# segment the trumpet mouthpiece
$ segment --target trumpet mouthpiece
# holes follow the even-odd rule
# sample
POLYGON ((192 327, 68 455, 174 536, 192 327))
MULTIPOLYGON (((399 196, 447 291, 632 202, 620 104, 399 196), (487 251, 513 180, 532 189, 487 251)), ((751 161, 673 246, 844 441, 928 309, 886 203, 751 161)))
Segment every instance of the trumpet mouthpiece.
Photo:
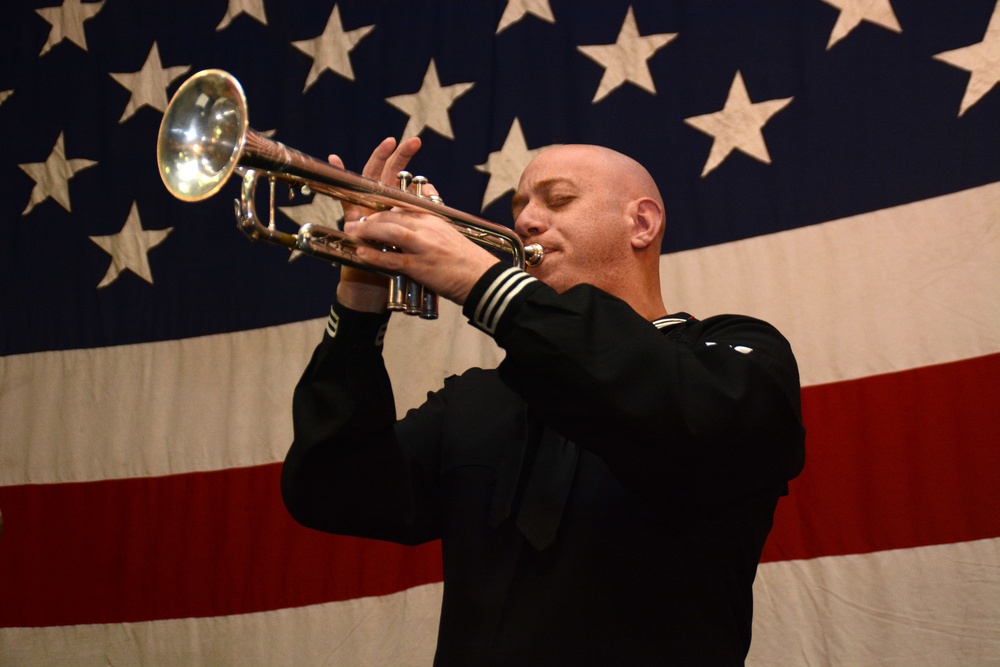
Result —
POLYGON ((536 266, 540 264, 544 257, 544 249, 538 242, 524 246, 525 260, 526 264, 530 266, 536 266))

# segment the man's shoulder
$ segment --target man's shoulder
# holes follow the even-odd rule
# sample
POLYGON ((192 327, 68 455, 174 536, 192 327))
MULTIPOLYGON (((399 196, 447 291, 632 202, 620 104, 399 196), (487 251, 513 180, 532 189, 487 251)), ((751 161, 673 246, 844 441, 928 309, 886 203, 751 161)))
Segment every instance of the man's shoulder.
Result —
POLYGON ((789 341, 774 325, 758 317, 730 313, 716 315, 701 319, 692 317, 677 328, 679 336, 692 344, 710 345, 723 343, 735 348, 766 349, 772 352, 790 350, 789 341))
POLYGON ((497 368, 488 368, 472 367, 460 373, 449 376, 445 380, 445 389, 452 394, 475 398, 494 395, 505 390, 506 386, 501 380, 497 368))
POLYGON ((764 320, 757 317, 741 314, 727 313, 715 315, 702 319, 692 319, 693 324, 706 331, 737 330, 741 329, 767 331, 781 335, 775 326, 764 320))

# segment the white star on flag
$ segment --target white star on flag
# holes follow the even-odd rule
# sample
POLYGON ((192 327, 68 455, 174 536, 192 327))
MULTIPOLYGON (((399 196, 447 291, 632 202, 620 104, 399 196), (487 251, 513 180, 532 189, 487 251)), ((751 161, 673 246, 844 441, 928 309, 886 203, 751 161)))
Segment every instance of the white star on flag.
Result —
POLYGON ((721 163, 735 148, 767 164, 771 161, 761 130, 771 117, 792 101, 792 97, 755 103, 751 102, 741 74, 737 71, 726 100, 723 109, 717 112, 686 118, 684 122, 715 138, 707 161, 702 172, 703 177, 721 163))
POLYGON ((123 270, 129 269, 148 283, 153 284, 153 279, 148 257, 149 250, 158 245, 169 235, 173 228, 168 228, 161 230, 146 230, 142 228, 137 205, 133 200, 130 212, 122 229, 118 234, 88 237, 96 244, 112 256, 111 263, 104 277, 97 287, 102 288, 114 282, 123 270))
POLYGON ((940 53, 933 58, 969 72, 970 76, 966 90, 960 105, 959 116, 963 115, 966 110, 985 96, 1000 80, 1000 2, 998 2, 993 12, 983 40, 969 46, 940 53))
POLYGON ((509 0, 501 17, 495 34, 499 34, 508 27, 520 21, 527 13, 549 23, 555 23, 555 18, 551 8, 549 0, 509 0))
POLYGON ((120 125, 144 106, 150 106, 161 112, 165 112, 168 102, 167 89, 173 81, 190 70, 190 65, 163 67, 159 56, 157 43, 155 41, 140 71, 129 73, 109 73, 112 78, 131 92, 131 96, 119 121, 120 125))
POLYGON ((62 206, 67 212, 71 211, 68 182, 78 172, 97 164, 94 160, 80 158, 66 160, 64 144, 64 133, 60 133, 54 146, 45 162, 20 164, 19 167, 33 179, 36 184, 31 192, 29 203, 21 215, 27 215, 36 206, 50 197, 62 206))
POLYGON ((292 42, 292 46, 313 59, 313 63, 308 74, 303 92, 307 91, 324 71, 332 71, 351 81, 355 79, 349 56, 358 43, 374 29, 374 25, 365 26, 348 31, 344 30, 338 6, 334 5, 323 33, 318 37, 312 39, 292 42))
POLYGON ((104 0, 92 3, 82 3, 78 0, 64 0, 63 5, 56 7, 37 8, 35 12, 51 24, 51 28, 47 39, 38 56, 44 55, 64 39, 68 39, 85 51, 88 51, 83 23, 94 17, 103 8, 104 0))
POLYGON ((522 173, 532 159, 544 150, 555 144, 532 149, 528 149, 519 120, 516 116, 500 151, 491 152, 488 156, 486 163, 474 167, 479 171, 490 175, 484 195, 481 211, 485 209, 493 202, 507 192, 516 189, 522 173))
POLYGON ((827 46, 827 50, 850 33, 863 21, 867 21, 901 34, 902 29, 895 15, 889 0, 823 0, 823 2, 839 9, 840 13, 829 38, 827 46))
POLYGON ((605 70, 592 102, 597 102, 627 81, 655 95, 656 91, 647 62, 657 51, 675 38, 678 33, 668 33, 640 36, 632 7, 630 5, 615 44, 578 46, 578 50, 602 66, 605 70))
POLYGON ((439 79, 434 60, 431 60, 418 93, 389 97, 385 101, 410 116, 400 141, 420 134, 425 127, 429 127, 448 139, 454 139, 450 119, 448 112, 455 100, 473 87, 474 83, 460 83, 442 86, 439 79))
POLYGON ((216 31, 220 31, 229 26, 232 21, 240 15, 245 13, 256 20, 264 26, 268 25, 263 3, 263 0, 229 0, 226 13, 222 20, 216 28, 216 31))

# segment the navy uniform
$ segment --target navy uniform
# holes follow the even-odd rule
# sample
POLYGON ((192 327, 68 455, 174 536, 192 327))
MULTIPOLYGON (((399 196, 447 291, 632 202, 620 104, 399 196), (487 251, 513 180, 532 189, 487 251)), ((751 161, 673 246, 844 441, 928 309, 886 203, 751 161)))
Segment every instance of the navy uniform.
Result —
POLYGON ((750 645, 753 580, 778 499, 805 463, 797 366, 788 343, 770 324, 745 316, 723 315, 700 321, 683 313, 648 323, 623 301, 585 284, 560 294, 524 272, 498 263, 477 282, 463 308, 471 323, 493 337, 507 355, 496 370, 473 369, 451 378, 422 405, 396 420, 392 390, 380 351, 388 315, 353 312, 335 303, 326 333, 297 387, 294 399, 295 438, 282 471, 282 494, 296 520, 318 530, 410 544, 442 539, 444 589, 436 665, 565 665, 614 664, 742 665, 750 645))

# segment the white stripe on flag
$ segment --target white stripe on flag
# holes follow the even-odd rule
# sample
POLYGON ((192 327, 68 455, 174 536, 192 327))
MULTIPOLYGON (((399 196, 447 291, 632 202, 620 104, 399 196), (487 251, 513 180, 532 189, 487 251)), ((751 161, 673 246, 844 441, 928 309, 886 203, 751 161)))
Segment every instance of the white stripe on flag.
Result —
POLYGON ((998 353, 1000 343, 1000 182, 970 190, 800 229, 665 256, 660 260, 666 305, 673 310, 685 310, 697 316, 734 312, 757 316, 774 324, 789 338, 798 359, 804 387, 927 366, 998 353))
MULTIPOLYGON (((281 462, 292 440, 291 407, 293 389, 323 333, 326 318, 280 326, 166 342, 95 349, 37 353, 0 358, 0 485, 93 481, 209 471, 281 462)), ((486 335, 467 324, 457 305, 442 301, 440 319, 432 323, 417 318, 393 317, 385 353, 400 414, 424 401, 427 392, 439 387, 443 378, 473 366, 494 367, 502 354, 486 335)))
MULTIPOLYGON (((952 195, 802 229, 666 256, 661 261, 668 308, 704 315, 739 311, 771 321, 789 337, 797 354, 805 386, 925 366, 1000 352, 1000 209, 999 183, 952 195)), ((326 323, 321 319, 264 329, 143 345, 30 354, 0 358, 0 485, 64 482, 162 475, 273 463, 282 459, 291 440, 291 393, 326 323)), ((440 319, 433 323, 399 316, 392 319, 385 352, 400 412, 417 404, 447 376, 473 365, 493 367, 503 355, 486 336, 467 324, 458 307, 443 301, 440 319)))
POLYGON ((755 586, 754 639, 746 665, 768 667, 788 665, 874 667, 931 665, 938 667, 1000 664, 1000 538, 864 554, 761 564, 755 586))
POLYGON ((214 667, 337 665, 356 667, 411 666, 427 667, 433 660, 440 610, 442 584, 428 584, 390 595, 250 614, 130 623, 0 629, 0 664, 33 667, 76 665, 210 665, 214 667))
POLYGON ((291 441, 291 392, 323 332, 325 319, 222 335, 120 347, 27 354, 0 359, 0 461, 0 485, 70 482, 163 475, 255 465, 281 460, 291 441))
MULTIPOLYGON (((857 555, 761 564, 755 586, 754 637, 747 666, 812 665, 849 665, 861 667, 892 665, 961 666, 995 664, 1000 651, 1000 580, 995 569, 1000 557, 1000 538, 970 542, 857 555)), ((40 666, 72 664, 245 665, 429 665, 434 651, 442 584, 430 584, 385 596, 243 615, 115 624, 0 629, 0 664, 40 666)))

